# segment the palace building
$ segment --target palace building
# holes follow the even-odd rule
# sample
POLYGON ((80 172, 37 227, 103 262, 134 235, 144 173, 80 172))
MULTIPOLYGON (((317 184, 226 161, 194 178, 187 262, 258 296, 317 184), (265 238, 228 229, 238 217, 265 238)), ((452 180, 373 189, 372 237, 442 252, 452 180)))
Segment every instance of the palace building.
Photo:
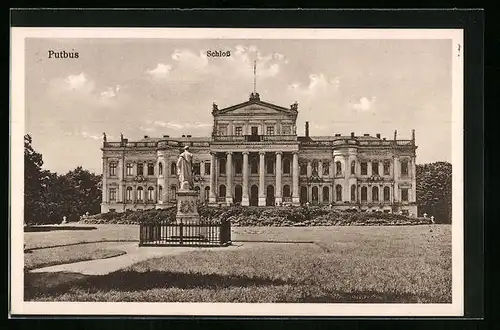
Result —
POLYGON ((258 93, 253 92, 248 101, 222 109, 213 103, 213 129, 211 137, 194 137, 190 135, 154 137, 145 136, 142 140, 132 142, 122 136, 120 141, 114 142, 103 141, 102 212, 169 207, 176 204, 176 194, 178 187, 176 161, 184 146, 188 145, 194 157, 193 172, 195 176, 195 189, 199 191, 199 202, 214 206, 235 204, 259 206, 331 204, 333 208, 369 211, 400 212, 416 215, 416 156, 415 133, 413 129, 411 140, 397 139, 397 132, 392 139, 381 138, 380 133, 373 137, 368 134, 358 135, 310 136, 307 121, 304 136, 297 136, 296 120, 298 115, 298 103, 283 107, 262 101, 258 93))

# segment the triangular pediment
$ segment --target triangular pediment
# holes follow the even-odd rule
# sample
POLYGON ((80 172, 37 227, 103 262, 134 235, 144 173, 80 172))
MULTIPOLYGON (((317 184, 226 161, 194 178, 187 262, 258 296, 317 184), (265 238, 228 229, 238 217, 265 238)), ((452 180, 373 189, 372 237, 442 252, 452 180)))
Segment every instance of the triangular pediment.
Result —
POLYGON ((284 115, 282 114, 297 115, 297 104, 292 105, 288 108, 262 101, 258 98, 251 98, 249 101, 245 102, 225 108, 217 110, 214 114, 217 115, 284 115))

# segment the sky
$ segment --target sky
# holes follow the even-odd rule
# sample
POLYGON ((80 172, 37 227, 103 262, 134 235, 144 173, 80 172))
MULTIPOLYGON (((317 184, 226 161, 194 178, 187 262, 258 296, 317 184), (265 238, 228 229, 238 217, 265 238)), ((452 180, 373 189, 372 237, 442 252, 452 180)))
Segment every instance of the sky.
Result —
POLYGON ((261 100, 286 107, 298 101, 297 134, 304 135, 305 120, 310 122, 310 136, 362 134, 368 133, 392 139, 396 129, 400 139, 411 139, 411 129, 416 130, 417 163, 451 161, 452 70, 451 63, 451 40, 322 40, 120 39, 66 39, 26 38, 26 88, 25 131, 32 136, 35 150, 43 154, 44 168, 61 174, 80 166, 98 173, 102 172, 102 133, 106 132, 108 141, 119 140, 120 132, 131 141, 141 139, 145 135, 153 137, 190 135, 195 136, 209 136, 212 128, 212 102, 218 103, 219 109, 246 101, 253 90, 253 64, 256 59, 256 84, 261 100), (78 58, 57 59, 48 57, 49 50, 78 53, 78 58), (231 56, 219 58, 205 56, 208 50, 230 51, 231 56))

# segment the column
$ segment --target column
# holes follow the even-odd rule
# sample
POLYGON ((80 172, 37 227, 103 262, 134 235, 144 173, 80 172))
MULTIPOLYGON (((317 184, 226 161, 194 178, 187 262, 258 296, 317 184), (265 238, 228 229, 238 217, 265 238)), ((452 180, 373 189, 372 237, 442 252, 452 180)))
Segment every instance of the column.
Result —
POLYGON ((233 169, 232 156, 232 152, 227 152, 226 155, 226 181, 227 179, 226 188, 226 203, 229 205, 233 203, 232 188, 232 175, 233 169))
POLYGON ((243 151, 243 167, 242 172, 243 176, 242 199, 242 205, 245 206, 249 206, 249 197, 248 190, 249 192, 248 183, 248 177, 249 173, 248 168, 248 158, 249 152, 247 151, 243 151))
POLYGON ((330 167, 329 174, 330 178, 334 178, 335 176, 335 160, 333 156, 332 159, 330 163, 330 167))
POLYGON ((276 153, 276 176, 275 199, 275 203, 281 204, 282 200, 282 153, 283 152, 279 151, 277 152, 276 153))
POLYGON ((210 186, 209 203, 211 203, 215 204, 216 202, 216 194, 215 190, 216 180, 216 154, 215 152, 211 152, 210 175, 210 186))
POLYGON ((117 200, 119 203, 123 203, 124 199, 123 197, 124 192, 123 175, 123 169, 124 165, 123 160, 119 160, 118 163, 117 169, 119 182, 118 183, 117 200))
POLYGON ((265 206, 266 204, 265 185, 265 152, 260 150, 259 155, 259 191, 258 206, 265 206))
POLYGON ((393 169, 394 186, 393 189, 393 202, 400 202, 399 186, 399 158, 398 156, 394 156, 393 169))
POLYGON ((299 190, 299 169, 298 156, 298 152, 296 151, 294 152, 293 153, 293 165, 292 170, 293 174, 292 185, 292 201, 293 205, 299 205, 300 203, 299 190))
POLYGON ((348 155, 344 155, 344 180, 342 197, 342 201, 349 201, 350 199, 350 186, 349 182, 350 172, 350 159, 351 157, 347 154, 348 155))
POLYGON ((311 177, 312 173, 312 168, 311 161, 307 161, 307 177, 311 177))
POLYGON ((322 185, 319 185, 318 188, 318 204, 323 204, 323 189, 322 185))
POLYGON ((368 160, 367 165, 367 175, 371 177, 372 175, 372 161, 370 160, 368 160))
POLYGON ((383 176, 383 166, 384 160, 382 159, 383 160, 379 160, 378 167, 378 171, 380 176, 383 176))
POLYGON ((107 197, 108 192, 107 187, 107 178, 108 174, 107 170, 108 168, 107 163, 107 159, 106 157, 102 157, 103 161, 103 169, 102 174, 103 172, 102 179, 102 204, 106 204, 108 200, 108 195, 107 197))
POLYGON ((200 164, 200 176, 203 176, 201 177, 205 176, 205 165, 204 167, 205 162, 203 161, 201 161, 200 164))
POLYGON ((322 177, 323 175, 323 164, 322 160, 319 160, 318 163, 318 173, 319 177, 322 177))

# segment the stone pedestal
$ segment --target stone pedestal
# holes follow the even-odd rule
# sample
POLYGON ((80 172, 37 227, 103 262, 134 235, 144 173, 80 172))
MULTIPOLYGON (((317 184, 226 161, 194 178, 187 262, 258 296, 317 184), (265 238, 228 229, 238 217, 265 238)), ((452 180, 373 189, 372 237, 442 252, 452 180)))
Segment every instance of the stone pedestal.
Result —
MULTIPOLYGON (((193 190, 179 190, 177 193, 177 209, 176 220, 177 224, 190 225, 201 225, 201 220, 197 208, 198 192, 193 190)), ((206 240, 206 228, 191 226, 184 226, 182 234, 183 240, 199 240, 201 241, 206 240)), ((176 239, 180 239, 181 234, 178 229, 171 238, 176 239)))

